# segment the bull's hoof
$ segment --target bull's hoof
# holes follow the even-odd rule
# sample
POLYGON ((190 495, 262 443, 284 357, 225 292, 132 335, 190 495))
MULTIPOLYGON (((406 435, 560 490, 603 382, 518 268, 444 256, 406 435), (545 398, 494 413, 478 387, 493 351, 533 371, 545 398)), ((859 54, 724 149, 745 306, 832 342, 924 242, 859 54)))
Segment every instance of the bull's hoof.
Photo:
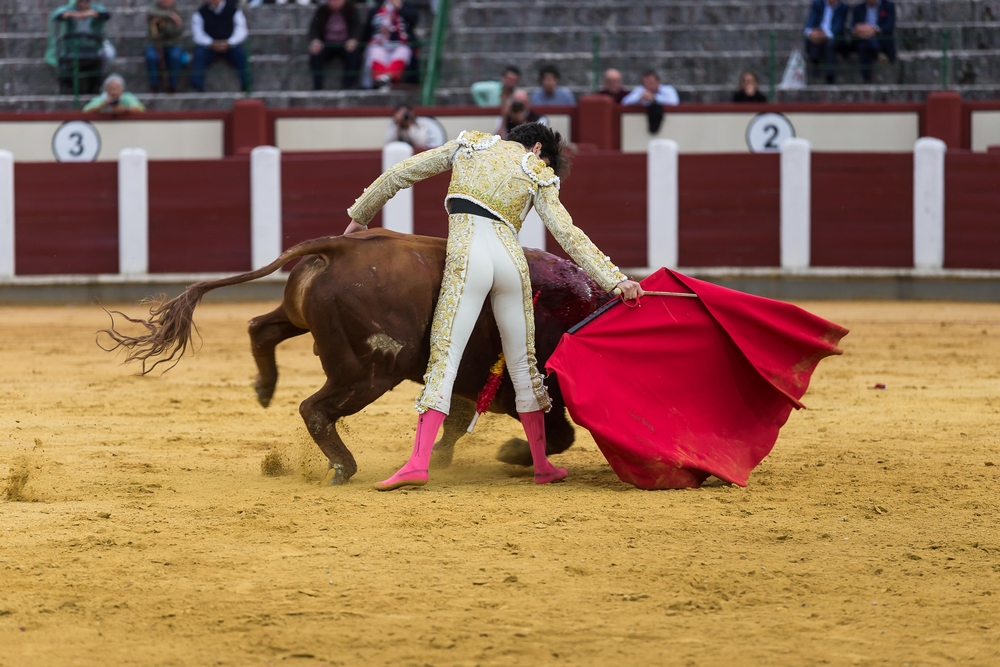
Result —
POLYGON ((338 486, 344 484, 347 480, 345 473, 344 466, 340 463, 331 465, 331 466, 324 477, 322 483, 323 486, 338 486))
POLYGON ((449 446, 445 445, 439 445, 433 450, 430 462, 430 469, 446 469, 452 465, 454 453, 454 443, 449 446))
POLYGON ((272 400, 275 388, 274 383, 267 387, 258 374, 254 386, 255 391, 258 401, 262 407, 267 408, 272 400))
POLYGON ((527 441, 519 438, 512 438, 502 445, 498 451, 496 457, 500 461, 508 464, 528 467, 533 465, 530 449, 527 441))

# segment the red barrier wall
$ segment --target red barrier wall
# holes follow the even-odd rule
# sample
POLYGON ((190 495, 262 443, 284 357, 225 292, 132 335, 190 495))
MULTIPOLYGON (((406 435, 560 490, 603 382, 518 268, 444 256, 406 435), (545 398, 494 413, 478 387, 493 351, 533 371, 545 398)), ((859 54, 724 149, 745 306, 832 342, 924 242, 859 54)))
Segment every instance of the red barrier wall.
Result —
POLYGON ((775 154, 727 154, 723 155, 680 155, 679 163, 679 265, 685 267, 716 266, 778 266, 780 262, 780 157, 775 154))
POLYGON ((151 161, 148 165, 149 191, 149 257, 151 273, 186 272, 241 272, 251 269, 250 228, 250 179, 248 157, 236 157, 215 161, 151 161))
POLYGON ((1000 269, 1000 154, 958 153, 948 152, 945 159, 945 268, 1000 269))
POLYGON ((118 273, 118 230, 117 163, 15 163, 15 266, 18 275, 118 273))
MULTIPOLYGON (((376 151, 305 154, 284 153, 282 157, 282 200, 283 248, 287 248, 302 241, 323 236, 341 234, 350 221, 345 211, 381 173, 381 153, 376 151)), ((381 212, 371 222, 372 226, 381 226, 381 212)))
POLYGON ((444 200, 447 193, 451 175, 450 171, 420 182, 414 189, 414 233, 424 235, 446 238, 448 230, 448 220, 446 211, 444 207, 444 200))
POLYGON ((913 267, 913 154, 873 154, 813 153, 811 191, 812 197, 811 265, 818 266, 863 267, 913 267))
MULTIPOLYGON (((584 231, 598 247, 620 267, 644 267, 647 261, 646 238, 646 219, 647 213, 646 190, 647 171, 645 154, 625 154, 614 151, 583 153, 576 156, 571 173, 561 184, 560 199, 573 217, 574 224, 584 231)), ((552 236, 547 233, 547 250, 560 256, 567 257, 552 236)))

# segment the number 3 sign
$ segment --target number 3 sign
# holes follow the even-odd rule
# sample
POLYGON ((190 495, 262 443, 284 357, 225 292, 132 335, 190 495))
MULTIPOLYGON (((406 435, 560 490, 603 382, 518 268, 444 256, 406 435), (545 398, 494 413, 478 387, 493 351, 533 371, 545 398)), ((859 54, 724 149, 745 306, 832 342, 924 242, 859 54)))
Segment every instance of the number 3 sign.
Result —
POLYGON ((784 142, 795 137, 795 131, 789 120, 783 115, 776 113, 766 113, 755 116, 749 123, 746 133, 746 141, 751 153, 778 151, 784 142))
POLYGON ((77 120, 63 123, 56 131, 53 137, 52 144, 53 153, 58 162, 90 162, 96 160, 101 148, 100 135, 91 123, 77 120))

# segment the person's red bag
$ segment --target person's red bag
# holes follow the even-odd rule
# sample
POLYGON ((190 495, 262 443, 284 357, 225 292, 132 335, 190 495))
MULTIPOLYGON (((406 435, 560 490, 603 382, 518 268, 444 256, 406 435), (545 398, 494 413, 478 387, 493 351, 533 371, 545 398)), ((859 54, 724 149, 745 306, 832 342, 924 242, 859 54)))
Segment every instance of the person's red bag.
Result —
POLYGON ((745 487, 750 473, 771 450, 792 408, 799 408, 813 371, 821 359, 843 352, 836 346, 848 330, 787 303, 750 295, 661 269, 642 282, 643 290, 694 293, 697 297, 643 296, 640 305, 619 302, 564 335, 545 367, 555 373, 573 421, 589 430, 619 478, 642 489, 699 487, 710 474, 745 487))

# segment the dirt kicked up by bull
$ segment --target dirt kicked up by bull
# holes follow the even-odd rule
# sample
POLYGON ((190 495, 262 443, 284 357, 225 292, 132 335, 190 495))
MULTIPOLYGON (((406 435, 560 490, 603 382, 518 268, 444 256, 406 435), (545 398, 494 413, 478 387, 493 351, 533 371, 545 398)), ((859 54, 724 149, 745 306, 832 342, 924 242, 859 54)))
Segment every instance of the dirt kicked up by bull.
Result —
MULTIPOLYGON (((281 304, 274 310, 249 321, 251 348, 258 372, 254 386, 259 403, 267 408, 274 394, 278 377, 275 348, 281 342, 310 332, 327 380, 323 387, 302 402, 299 410, 308 431, 329 462, 326 485, 344 484, 358 471, 355 459, 336 428, 338 419, 359 412, 406 379, 421 384, 430 353, 430 328, 444 270, 445 239, 400 234, 385 230, 374 230, 343 237, 325 237, 297 244, 264 268, 227 278, 195 284, 170 301, 152 303, 148 318, 134 318, 113 310, 111 327, 99 333, 98 343, 109 352, 125 349, 125 363, 138 363, 143 376, 161 366, 169 371, 187 351, 195 330, 193 312, 208 291, 259 279, 276 271, 292 260, 303 258, 290 272, 281 304), (120 330, 115 314, 144 331, 132 336, 120 330)), ((540 371, 565 332, 612 298, 575 264, 539 250, 525 249, 535 302, 536 346, 540 371)), ((502 348, 499 333, 488 299, 471 336, 454 386, 455 401, 434 451, 433 467, 447 467, 451 462, 455 443, 465 431, 475 411, 475 400, 502 348)), ((575 436, 555 377, 547 380, 553 408, 545 417, 548 456, 564 451, 572 445, 575 436)), ((496 458, 510 464, 528 466, 533 461, 526 441, 514 438, 502 445, 496 458)), ((517 418, 513 385, 505 372, 491 410, 517 418)))

